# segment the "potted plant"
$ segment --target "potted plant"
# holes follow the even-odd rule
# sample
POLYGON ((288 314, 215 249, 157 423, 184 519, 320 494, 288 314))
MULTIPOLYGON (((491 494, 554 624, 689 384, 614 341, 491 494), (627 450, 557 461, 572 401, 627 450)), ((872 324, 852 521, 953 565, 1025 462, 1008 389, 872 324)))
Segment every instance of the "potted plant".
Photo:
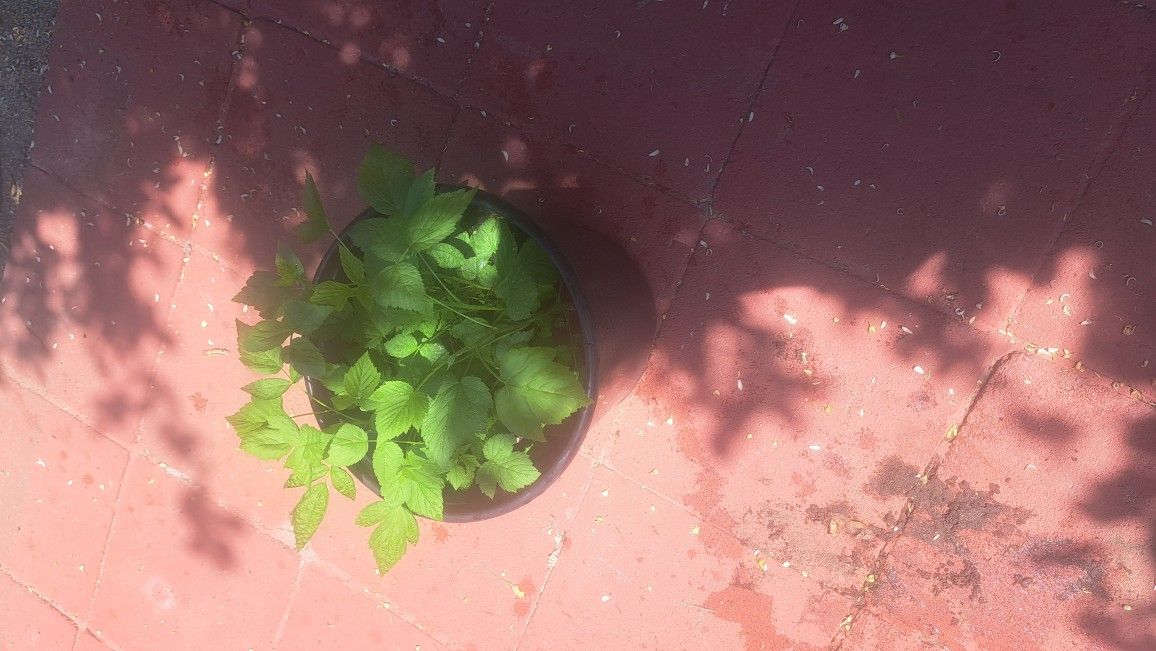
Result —
POLYGON ((550 243, 520 212, 496 198, 471 189, 437 187, 433 168, 417 175, 411 162, 374 144, 359 170, 358 188, 370 207, 339 235, 329 223, 312 176, 307 174, 303 198, 306 221, 297 227, 297 235, 308 243, 328 234, 335 238, 312 280, 297 255, 283 245, 275 257, 275 271, 256 271, 233 300, 256 308, 262 320, 252 325, 237 321, 239 357, 249 368, 269 376, 243 386, 252 399, 227 419, 239 435, 241 449, 259 458, 283 461, 290 474, 284 486, 305 489, 290 517, 299 550, 312 538, 327 509, 331 489, 352 500, 356 477, 381 497, 360 511, 356 524, 373 528, 368 543, 383 574, 418 540, 416 516, 461 521, 493 516, 519 506, 543 491, 576 454, 589 420, 594 384, 593 327, 572 271, 550 243), (284 393, 303 380, 314 412, 290 417, 281 405, 284 393))

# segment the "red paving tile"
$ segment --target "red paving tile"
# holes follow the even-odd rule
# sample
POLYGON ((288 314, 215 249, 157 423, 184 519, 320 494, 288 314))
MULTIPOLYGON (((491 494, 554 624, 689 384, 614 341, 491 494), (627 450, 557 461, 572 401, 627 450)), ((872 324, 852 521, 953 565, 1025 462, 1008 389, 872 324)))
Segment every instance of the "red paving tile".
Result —
POLYGON ((768 555, 839 589, 855 592, 890 530, 917 475, 901 470, 908 465, 921 467, 960 417, 985 370, 1001 349, 992 341, 934 311, 875 290, 867 284, 715 222, 708 227, 659 340, 638 394, 653 403, 649 421, 621 434, 607 463, 733 532, 768 555))
POLYGON ((708 195, 748 109, 794 3, 785 0, 773 2, 653 3, 619 3, 596 5, 558 1, 531 4, 496 3, 481 46, 461 93, 467 102, 505 113, 521 124, 539 126, 618 168, 651 178, 696 200, 708 195))
POLYGON ((90 631, 84 631, 77 636, 75 645, 72 651, 106 651, 110 648, 90 631))
POLYGON ((701 227, 699 209, 616 174, 557 144, 547 143, 491 116, 467 109, 458 119, 444 157, 442 177, 450 181, 479 187, 500 195, 523 210, 541 225, 577 272, 600 328, 597 334, 600 344, 601 394, 612 402, 629 392, 640 375, 661 314, 668 309, 701 227))
POLYGON ((748 229, 941 309, 1002 327, 1031 281, 1064 214, 1073 209, 1080 187, 1141 71, 1156 51, 1156 23, 1145 13, 1110 3, 1067 2, 1044 5, 987 2, 977 6, 908 3, 862 5, 843 0, 800 6, 755 107, 756 120, 745 129, 720 183, 714 207, 748 229), (1080 43, 1080 57, 1071 57, 1072 43, 1080 43))
POLYGON ((1153 463, 1156 410, 1110 389, 1106 381, 1061 366, 1036 355, 1015 354, 1002 364, 992 377, 948 454, 914 495, 914 512, 877 578, 865 618, 855 623, 850 639, 854 648, 880 648, 896 638, 956 648, 1151 648, 1156 642, 1152 577, 1156 567, 1151 526, 1156 513, 1153 463))
POLYGON ((181 248, 140 227, 126 226, 124 218, 68 190, 36 169, 29 169, 24 178, 23 200, 17 214, 11 255, 1 288, 0 335, 8 346, 0 354, 4 371, 52 398, 104 433, 125 444, 132 444, 157 352, 170 340, 163 330, 169 300, 176 286, 184 254, 181 248))
POLYGON ((1156 271, 1151 263, 1156 244, 1156 189, 1150 181, 1156 173, 1156 93, 1150 92, 1128 123, 1115 152, 1092 183, 1085 198, 1061 236, 1011 326, 1013 331, 1044 347, 1067 348, 1087 366, 1133 386, 1156 401, 1156 271))
POLYGON ((5 420, 0 425, 0 436, 6 443, 0 450, 0 523, 0 567, 79 618, 87 614, 97 581, 128 453, 122 448, 43 399, 17 385, 11 378, 0 375, 0 402, 4 407, 5 420))
POLYGON ((806 648, 826 645, 853 601, 779 566, 763 569, 739 541, 725 532, 707 531, 712 526, 616 473, 600 468, 592 478, 591 489, 564 542, 561 555, 521 645, 525 648, 685 648, 689 640, 710 641, 724 648, 806 648))
POLYGON ((272 0, 253 0, 252 15, 268 17, 326 40, 344 52, 387 65, 403 74, 426 81, 448 95, 455 92, 466 70, 467 61, 475 53, 475 44, 479 41, 487 2, 483 0, 440 0, 436 3, 417 0, 397 0, 390 2, 376 2, 369 0, 307 0, 289 3, 272 0))
POLYGON ((90 626, 120 648, 170 647, 174 644, 196 646, 208 639, 225 648, 252 648, 268 646, 285 611, 299 564, 298 557, 289 549, 253 529, 241 519, 215 505, 203 490, 190 486, 149 461, 137 458, 129 466, 90 626))
POLYGON ((4 574, 0 572, 0 647, 7 649, 60 649, 71 648, 77 635, 77 627, 62 614, 4 574))
POLYGON ((304 571, 287 615, 285 626, 277 645, 277 649, 309 651, 324 647, 335 640, 370 648, 410 649, 433 648, 437 646, 435 641, 403 619, 389 612, 385 604, 331 576, 314 566, 308 566, 304 571))
POLYGON ((309 547, 319 560, 351 578, 354 584, 378 594, 398 613, 435 638, 440 644, 452 648, 513 648, 525 628, 530 613, 542 593, 550 568, 562 552, 565 537, 584 497, 592 468, 591 463, 580 455, 554 485, 528 505, 498 518, 472 523, 436 523, 422 520, 419 542, 384 577, 377 574, 367 543, 369 530, 353 526, 355 515, 370 499, 361 485, 356 503, 336 497, 331 500, 327 517, 309 547))
MULTIPOLYGON (((171 340, 159 360, 148 405, 140 425, 141 446, 152 457, 201 486, 211 489, 214 498, 231 510, 268 529, 286 528, 297 497, 279 488, 288 474, 277 463, 258 461, 239 450, 239 438, 224 419, 246 403, 248 396, 240 391, 240 386, 260 377, 242 365, 236 355, 236 318, 254 322, 257 315, 230 300, 242 287, 247 277, 198 252, 192 253, 184 279, 172 300, 173 309, 167 333, 171 340)), ((291 414, 311 412, 300 384, 285 396, 285 405, 291 414)))
POLYGON ((370 143, 379 142, 427 167, 433 164, 444 144, 455 109, 451 103, 424 87, 282 27, 259 20, 245 32, 245 50, 225 121, 224 140, 218 153, 193 238, 195 242, 242 270, 271 264, 278 239, 291 238, 290 229, 301 217, 299 199, 306 171, 313 173, 332 221, 337 225, 347 222, 366 207, 356 192, 356 171, 370 143))
POLYGON ((241 22, 239 16, 205 0, 179 0, 151 3, 102 1, 63 4, 57 17, 49 69, 39 107, 32 161, 92 197, 176 234, 187 234, 197 199, 198 183, 208 164, 218 116, 228 85, 241 22))

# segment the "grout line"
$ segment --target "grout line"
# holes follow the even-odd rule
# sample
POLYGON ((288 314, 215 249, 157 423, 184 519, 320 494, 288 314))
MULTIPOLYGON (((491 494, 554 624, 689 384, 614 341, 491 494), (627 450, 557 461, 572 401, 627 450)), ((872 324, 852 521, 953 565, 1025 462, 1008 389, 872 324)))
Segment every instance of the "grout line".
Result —
MULTIPOLYGON (((105 568, 107 563, 113 537, 116 531, 118 516, 121 510, 121 503, 124 498, 129 467, 133 463, 135 456, 130 452, 128 459, 123 468, 118 482, 117 493, 111 517, 109 523, 109 528, 102 549, 96 578, 85 616, 85 622, 91 622, 95 611, 95 606, 104 577, 105 568)), ((87 625, 83 628, 87 630, 87 625)))
POLYGON ((801 0, 794 0, 793 4, 781 31, 780 37, 772 51, 762 74, 758 85, 752 95, 745 114, 740 117, 739 125, 726 156, 723 160, 708 193, 709 198, 712 203, 722 176, 736 149, 739 141, 745 129, 745 125, 750 123, 750 116, 753 112, 756 104, 763 91, 773 64, 783 44, 787 39, 790 27, 794 22, 794 18, 801 0))
POLYGON ((1039 275, 1047 265, 1049 254, 1054 250, 1073 217, 1083 207, 1091 187, 1102 171, 1113 154, 1118 151, 1121 139, 1129 124, 1148 94, 1153 75, 1153 69, 1156 65, 1156 55, 1154 55, 1141 71, 1133 83, 1119 110, 1109 123, 1103 139, 1077 184, 1076 195, 1063 215, 1053 226, 1048 243, 1040 256, 1039 263, 1011 312, 1006 319, 1004 327, 1008 328, 1015 322, 1027 300, 1027 296, 1039 279, 1039 275))
MULTIPOLYGON (((682 270, 674 286, 674 290, 667 308, 663 314, 658 316, 658 323, 650 343, 646 363, 643 369, 643 377, 649 368, 652 356, 667 322, 669 316, 673 311, 682 294, 682 289, 691 268, 691 263, 697 254, 700 247, 699 243, 704 241, 705 233, 709 225, 717 220, 712 218, 706 220, 700 227, 690 253, 686 257, 682 270)), ((635 385, 635 389, 642 380, 641 376, 635 385)))
MULTIPOLYGON (((914 513, 914 498, 920 487, 916 485, 906 497, 897 522, 892 529, 892 535, 885 541, 868 570, 868 576, 879 576, 894 544, 905 535, 906 528, 914 513)), ((868 606, 868 596, 871 590, 869 582, 865 579, 860 589, 860 595, 832 637, 828 647, 835 651, 841 649, 854 622, 868 606)), ((962 430, 978 402, 986 393, 990 386, 990 380, 1007 361, 1023 353, 1016 350, 1005 354, 989 365, 980 381, 979 385, 969 400, 964 412, 957 425, 958 431, 962 430)), ((948 442, 941 439, 932 453, 932 457, 921 472, 920 478, 932 477, 954 447, 954 439, 948 442)))
MULTIPOLYGON (((525 637, 544 597, 548 585, 553 574, 562 558, 564 544, 560 541, 554 551, 555 562, 553 566, 548 566, 542 585, 528 615, 524 626, 515 643, 515 651, 521 648, 525 637)), ((563 532, 559 532, 556 519, 552 519, 555 535, 560 535, 562 542, 572 531, 583 506, 588 498, 592 484, 593 476, 599 467, 603 467, 600 463, 592 462, 589 468, 581 490, 581 495, 573 508, 575 515, 568 528, 563 532)))
POLYGON ((42 391, 38 388, 27 384, 0 364, 0 378, 10 381, 21 389, 43 400, 53 407, 75 420, 82 426, 93 431, 101 437, 131 455, 133 451, 131 447, 110 436, 96 427, 94 423, 89 421, 78 414, 72 411, 70 407, 57 401, 55 397, 42 391))
POLYGON ((466 81, 469 77, 476 55, 480 51, 481 45, 485 35, 485 31, 490 21, 495 3, 491 0, 484 9, 480 24, 476 33, 476 37, 473 50, 466 59, 466 63, 462 74, 457 83, 452 98, 456 103, 464 87, 466 81))
POLYGON ((299 560, 297 571, 285 607, 284 611, 274 632, 271 642, 271 648, 276 649, 280 644, 289 620, 290 614, 298 597, 307 561, 304 555, 298 554, 299 560))
POLYGON ((5 577, 30 594, 57 612, 75 626, 80 631, 86 630, 84 623, 75 615, 69 612, 49 597, 32 586, 25 583, 20 580, 15 576, 4 566, 0 564, 0 576, 5 577))

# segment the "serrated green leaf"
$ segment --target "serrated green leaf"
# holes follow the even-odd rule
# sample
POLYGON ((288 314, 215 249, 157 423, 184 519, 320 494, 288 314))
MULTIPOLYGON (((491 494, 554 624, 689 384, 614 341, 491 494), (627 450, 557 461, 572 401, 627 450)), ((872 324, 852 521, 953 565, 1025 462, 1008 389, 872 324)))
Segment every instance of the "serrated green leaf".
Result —
POLYGON ((398 481, 406 486, 406 506, 415 514, 440 521, 443 516, 443 479, 436 464, 414 456, 411 452, 398 473, 398 481))
POLYGON ((319 305, 294 298, 286 304, 283 324, 294 332, 304 335, 309 335, 316 331, 329 315, 333 312, 333 308, 329 306, 319 305))
POLYGON ((480 464, 477 458, 471 454, 463 454, 456 459, 447 474, 447 481, 457 490, 463 490, 469 487, 473 483, 475 472, 480 464))
POLYGON ((344 375, 342 389, 343 394, 350 397, 355 403, 360 404, 367 400, 382 382, 382 377, 366 351, 349 369, 344 375))
POLYGON ((358 177, 358 188, 363 198, 379 213, 385 215, 396 215, 402 212, 406 196, 413 181, 413 166, 409 161, 377 144, 373 144, 367 153, 359 170, 358 177))
POLYGON ((356 499, 356 485, 353 478, 345 468, 334 466, 330 470, 330 476, 333 487, 341 494, 351 500, 356 499))
POLYGON ((338 249, 339 253, 339 258, 342 269, 348 279, 354 283, 360 283, 364 281, 365 275, 363 262, 345 246, 341 245, 338 249))
POLYGON ((418 343, 415 337, 409 333, 402 333, 385 342, 383 347, 386 353, 395 358, 403 358, 408 357, 414 354, 418 351, 418 343))
POLYGON ((557 424, 576 411, 590 402, 581 386, 575 373, 563 366, 552 361, 554 352, 546 348, 523 347, 511 349, 498 357, 499 373, 504 385, 495 393, 495 407, 499 419, 514 435, 535 440, 542 440, 542 429, 545 424, 557 424))
POLYGON ((452 379, 445 381, 431 403, 421 426, 421 433, 431 460, 441 468, 448 468, 449 461, 457 447, 474 435, 484 429, 493 403, 489 390, 481 380, 471 375, 460 380, 452 379))
POLYGON ((304 266, 295 252, 284 243, 280 243, 275 258, 275 266, 278 278, 277 284, 284 287, 290 287, 305 279, 305 271, 304 266))
MULTIPOLYGON (((323 461, 325 447, 323 442, 294 446, 285 461, 284 465, 292 474, 285 484, 289 487, 307 485, 320 478, 324 477, 328 472, 328 468, 323 461)), ((309 426, 302 426, 302 430, 309 426)))
POLYGON ((403 507, 394 507, 383 515, 381 520, 369 538, 369 546, 373 553, 380 572, 384 574, 398 562, 405 554, 407 547, 407 542, 416 543, 418 534, 418 526, 413 514, 403 507))
POLYGON ((486 459, 491 461, 500 462, 504 461, 512 455, 515 441, 513 436, 505 434, 499 434, 490 437, 483 443, 483 453, 486 459))
POLYGON ((319 378, 325 374, 327 365, 321 353, 310 340, 302 338, 296 338, 284 349, 282 354, 284 361, 288 363, 301 374, 305 376, 319 378))
POLYGON ((539 306, 540 300, 538 288, 519 255, 517 243, 509 229, 503 225, 500 229, 501 237, 494 261, 496 273, 494 291, 503 302, 508 316, 515 321, 527 319, 539 306))
POLYGON ((437 362, 445 358, 448 353, 447 349, 442 344, 435 342, 427 342, 422 344, 418 350, 420 356, 431 362, 437 362))
POLYGON ((324 517, 327 509, 329 496, 327 483, 317 483, 308 488, 292 512, 292 522, 295 536, 296 546, 299 551, 305 546, 315 533, 324 517))
POLYGON ((301 200, 307 219, 296 227, 296 234, 303 242, 312 242, 331 230, 326 214, 313 177, 307 172, 301 200))
POLYGON ((344 467, 360 461, 368 453, 368 435, 362 427, 348 423, 343 423, 338 428, 329 446, 328 462, 333 466, 344 467))
POLYGON ((513 453, 501 462, 490 460, 481 465, 477 472, 477 477, 479 485, 488 496, 492 498, 494 493, 492 487, 494 482, 504 490, 512 493, 522 489, 536 481, 540 477, 540 473, 534 466, 528 455, 524 452, 519 451, 513 453), (483 476, 485 483, 483 486, 483 476))
POLYGON ((292 333, 292 329, 287 325, 278 321, 270 320, 263 320, 253 326, 249 326, 237 320, 238 346, 240 350, 253 353, 257 353, 280 347, 285 340, 292 333))
POLYGON ((377 264, 379 269, 382 263, 392 263, 401 259, 406 251, 405 227, 401 219, 370 218, 355 223, 349 233, 349 237, 364 254, 363 266, 366 276, 370 275, 368 267, 377 264))
POLYGON ((408 263, 399 263, 382 268, 371 280, 370 290, 377 304, 383 307, 419 311, 427 307, 429 299, 426 294, 423 279, 417 267, 408 263))
POLYGON ((240 351, 240 361, 249 368, 260 373, 267 374, 272 374, 279 373, 282 369, 283 365, 281 348, 273 348, 269 350, 256 353, 252 353, 244 351, 240 351))
POLYGON ((435 188, 435 170, 431 168, 421 175, 414 179, 407 192, 402 212, 406 216, 412 215, 421 208, 423 204, 434 196, 435 188))
POLYGON ((364 403, 365 408, 374 412, 374 422, 378 441, 386 441, 394 438, 422 422, 426 415, 429 405, 429 397, 414 390, 412 386, 403 381, 392 380, 382 383, 364 403))
POLYGON ((475 477, 479 488, 483 494, 492 499, 493 499, 496 493, 497 485, 497 481, 495 471, 490 462, 487 462, 479 467, 476 472, 475 477))
POLYGON ((240 446, 242 450, 258 458, 265 459, 278 459, 288 453, 297 436, 298 430, 296 423, 285 413, 279 397, 275 399, 261 399, 255 398, 226 419, 237 433, 241 441, 240 446))
POLYGON ((242 390, 256 398, 265 399, 273 399, 278 397, 285 393, 292 384, 289 380, 277 378, 269 378, 252 382, 242 387, 242 390))
POLYGON ((354 288, 348 285, 334 281, 323 281, 315 286, 309 298, 310 303, 320 306, 328 306, 334 308, 340 308, 354 295, 354 288))
POLYGON ((278 285, 278 275, 268 271, 260 270, 254 272, 247 280, 245 286, 233 297, 232 301, 255 308, 261 317, 267 319, 274 319, 279 316, 285 303, 292 295, 292 289, 278 285))
POLYGON ((376 445, 372 459, 372 467, 379 484, 383 486, 393 483, 397 473, 404 461, 404 454, 396 443, 379 441, 376 445))
POLYGON ((384 520, 393 509, 398 508, 399 505, 379 500, 372 502, 364 507, 356 516, 355 523, 359 526, 372 526, 378 524, 384 520))
POLYGON ((474 197, 476 189, 461 189, 437 195, 428 200, 410 217, 406 219, 406 238, 409 251, 423 251, 442 241, 454 231, 463 213, 474 197))
POLYGON ((430 258, 440 267, 447 269, 458 269, 464 265, 467 257, 456 247, 451 244, 444 242, 440 242, 429 248, 425 253, 430 258))
POLYGON ((483 261, 488 261, 497 251, 501 237, 498 218, 489 217, 480 224, 470 236, 469 243, 477 258, 483 261))

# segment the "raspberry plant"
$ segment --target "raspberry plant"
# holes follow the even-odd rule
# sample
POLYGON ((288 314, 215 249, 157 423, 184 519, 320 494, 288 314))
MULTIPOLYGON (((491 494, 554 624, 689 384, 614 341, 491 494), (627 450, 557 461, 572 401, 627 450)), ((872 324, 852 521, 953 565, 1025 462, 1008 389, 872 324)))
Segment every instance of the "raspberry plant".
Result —
POLYGON ((419 537, 415 515, 442 520, 444 491, 477 488, 492 499, 498 489, 515 493, 540 478, 528 452, 544 438, 545 425, 558 424, 589 402, 575 372, 574 353, 565 334, 567 307, 554 264, 534 241, 515 232, 501 218, 475 213, 472 188, 438 192, 433 169, 420 174, 403 158, 375 144, 368 153, 357 176, 360 193, 377 214, 356 223, 343 240, 330 225, 311 174, 307 175, 303 199, 306 221, 297 227, 297 236, 308 243, 329 234, 336 239, 341 272, 335 278, 313 283, 298 257, 285 245, 277 252, 274 271, 256 271, 233 300, 254 307, 262 319, 253 326, 237 321, 239 358, 250 368, 268 376, 243 386, 252 399, 227 419, 239 435, 241 449, 260 459, 280 460, 290 472, 285 487, 305 489, 291 516, 297 547, 304 547, 317 530, 327 510, 331 489, 353 500, 357 486, 347 468, 368 456, 382 496, 359 512, 356 523, 373 529, 368 541, 381 573, 393 566, 419 537), (314 414, 289 416, 282 405, 283 394, 305 377, 314 378, 314 414))

